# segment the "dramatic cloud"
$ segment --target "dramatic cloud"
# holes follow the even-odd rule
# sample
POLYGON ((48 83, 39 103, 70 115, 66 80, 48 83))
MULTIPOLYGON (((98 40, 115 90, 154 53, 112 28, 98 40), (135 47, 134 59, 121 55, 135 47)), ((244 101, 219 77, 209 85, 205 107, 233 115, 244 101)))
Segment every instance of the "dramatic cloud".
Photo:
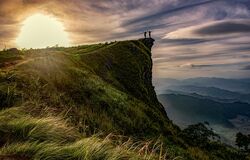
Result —
POLYGON ((204 24, 178 29, 174 31, 167 34, 164 38, 164 39, 168 39, 165 41, 185 41, 190 42, 214 40, 214 38, 221 39, 224 37, 227 37, 231 35, 231 36, 235 34, 250 34, 250 20, 226 20, 224 21, 219 21, 211 22, 204 24))
POLYGON ((242 33, 250 33, 250 20, 249 22, 241 21, 224 21, 226 22, 221 22, 217 23, 207 26, 201 28, 194 31, 195 33, 203 35, 212 35, 225 34, 242 33))
POLYGON ((187 2, 182 2, 182 5, 179 1, 177 2, 181 5, 173 5, 169 4, 163 8, 158 12, 153 14, 150 14, 146 16, 144 16, 127 21, 124 25, 128 25, 136 23, 139 23, 143 21, 152 21, 152 20, 161 18, 166 16, 166 15, 174 13, 192 8, 203 5, 211 3, 217 1, 215 0, 209 0, 201 2, 203 1, 196 3, 198 2, 192 2, 191 0, 191 3, 187 2))
POLYGON ((202 68, 215 67, 212 65, 208 65, 202 64, 204 65, 198 64, 194 64, 189 63, 181 65, 178 67, 185 68, 190 68, 197 69, 202 68))
POLYGON ((241 69, 244 70, 250 70, 250 65, 246 65, 248 66, 245 66, 241 69))
POLYGON ((144 31, 148 30, 152 30, 153 37, 157 40, 153 50, 154 71, 154 76, 159 77, 180 77, 184 78, 190 76, 211 76, 222 75, 228 77, 250 77, 249 72, 245 69, 241 69, 250 62, 250 2, 246 0, 151 0, 82 0, 0 0, 0 48, 16 46, 15 41, 26 18, 38 13, 48 15, 54 17, 63 23, 65 30, 68 34, 73 45, 117 40, 141 38, 144 31), (213 65, 215 64, 226 64, 224 65, 213 65), (185 65, 186 63, 186 67, 179 67, 185 65))

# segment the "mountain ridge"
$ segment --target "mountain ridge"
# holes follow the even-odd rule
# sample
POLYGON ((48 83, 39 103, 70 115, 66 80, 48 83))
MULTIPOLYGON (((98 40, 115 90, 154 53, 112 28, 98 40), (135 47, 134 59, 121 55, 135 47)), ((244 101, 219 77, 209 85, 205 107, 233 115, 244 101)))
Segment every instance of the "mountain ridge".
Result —
POLYGON ((182 93, 173 93, 168 94, 164 94, 158 95, 159 100, 164 105, 166 110, 169 114, 170 119, 174 121, 177 125, 183 128, 191 124, 200 122, 205 121, 209 123, 213 130, 220 134, 220 136, 224 138, 226 143, 234 145, 235 134, 239 131, 249 134, 249 130, 247 126, 247 122, 242 124, 238 123, 239 124, 233 123, 238 119, 240 123, 238 116, 243 116, 250 119, 250 106, 248 103, 238 102, 219 102, 208 97, 203 97, 199 95, 195 95, 189 94, 186 95, 182 93), (247 128, 241 128, 235 125, 241 125, 247 128))
POLYGON ((136 40, 123 41, 72 47, 54 47, 43 49, 33 49, 14 52, 8 50, 0 52, 0 131, 0 155, 14 159, 108 159, 175 159, 181 157, 188 160, 195 159, 212 159, 219 157, 234 159, 245 155, 238 154, 236 150, 219 143, 213 143, 217 150, 191 147, 187 145, 180 135, 181 129, 172 123, 162 105, 158 100, 152 84, 152 67, 151 48, 155 40, 148 38, 136 40), (131 139, 139 141, 132 144, 131 139))
POLYGON ((180 85, 178 86, 169 86, 168 89, 172 90, 185 92, 190 94, 194 93, 198 94, 202 96, 206 96, 214 98, 229 100, 233 101, 238 101, 250 103, 250 94, 246 94, 230 91, 227 90, 214 87, 205 87, 201 86, 187 85, 180 85))

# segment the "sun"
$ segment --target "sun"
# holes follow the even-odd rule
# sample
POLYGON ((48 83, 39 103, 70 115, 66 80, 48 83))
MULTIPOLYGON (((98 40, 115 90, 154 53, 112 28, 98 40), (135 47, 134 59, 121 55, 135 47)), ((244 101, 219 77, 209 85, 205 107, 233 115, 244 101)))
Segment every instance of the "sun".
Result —
POLYGON ((22 48, 43 48, 49 46, 53 46, 57 45, 61 46, 65 46, 65 47, 70 45, 70 42, 67 33, 65 32, 63 24, 55 18, 50 16, 48 16, 41 14, 36 14, 27 18, 24 22, 19 35, 16 40, 17 45, 22 48))

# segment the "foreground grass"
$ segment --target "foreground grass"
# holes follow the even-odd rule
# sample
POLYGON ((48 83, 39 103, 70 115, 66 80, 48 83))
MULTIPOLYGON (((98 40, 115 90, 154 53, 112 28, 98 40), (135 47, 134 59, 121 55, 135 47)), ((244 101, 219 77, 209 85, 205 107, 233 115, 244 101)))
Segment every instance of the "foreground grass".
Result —
POLYGON ((86 160, 106 159, 109 160, 132 159, 162 159, 166 156, 163 153, 163 149, 156 145, 149 150, 149 143, 143 142, 137 143, 133 143, 129 140, 122 142, 118 142, 119 138, 115 140, 108 136, 102 139, 95 135, 88 137, 83 136, 72 127, 67 124, 62 118, 50 117, 32 117, 26 114, 18 108, 10 108, 12 109, 7 109, 0 112, 0 134, 2 147, 0 150, 1 157, 24 157, 28 159, 37 159, 60 160, 58 159, 67 160, 81 159, 86 160))

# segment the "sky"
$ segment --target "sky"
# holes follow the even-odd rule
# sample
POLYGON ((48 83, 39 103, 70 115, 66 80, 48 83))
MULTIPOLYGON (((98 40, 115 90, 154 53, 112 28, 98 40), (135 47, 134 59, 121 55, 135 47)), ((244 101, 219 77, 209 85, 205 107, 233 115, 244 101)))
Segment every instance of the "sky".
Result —
MULTIPOLYGON (((0 0, 0 48, 18 47, 17 43, 21 40, 20 36, 24 33, 25 24, 32 19, 36 19, 37 23, 38 29, 44 30, 45 26, 38 24, 42 22, 42 18, 34 18, 34 16, 41 15, 47 16, 54 20, 55 25, 59 26, 61 32, 51 32, 60 37, 67 37, 70 45, 84 44, 118 40, 143 38, 143 31, 151 30, 153 38, 156 40, 152 52, 152 56, 154 65, 153 70, 153 76, 156 78, 176 78, 205 77, 244 78, 250 78, 250 0, 93 0, 0 0)), ((25 31, 30 31, 29 35, 37 35, 30 28, 25 31)), ((31 44, 32 40, 30 41, 24 42, 31 44)))

